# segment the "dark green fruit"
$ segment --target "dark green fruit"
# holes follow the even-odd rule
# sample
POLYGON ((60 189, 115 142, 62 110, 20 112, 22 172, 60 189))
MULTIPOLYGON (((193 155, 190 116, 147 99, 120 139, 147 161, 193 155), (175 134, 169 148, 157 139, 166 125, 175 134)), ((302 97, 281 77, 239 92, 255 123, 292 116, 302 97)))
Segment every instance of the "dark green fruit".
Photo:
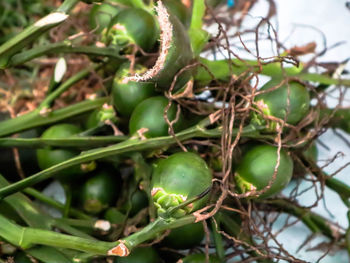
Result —
MULTIPOLYGON (((199 195, 211 186, 212 174, 205 161, 197 154, 189 152, 180 152, 172 155, 167 158, 155 163, 151 181, 153 201, 158 210, 158 215, 160 215, 170 208, 178 205, 188 199, 199 195)), ((176 210, 176 212, 173 216, 179 217, 203 207, 207 198, 203 198, 181 209, 176 210)))
MULTIPOLYGON (((37 158, 39 166, 42 170, 46 169, 54 165, 58 164, 76 156, 80 153, 76 150, 66 149, 62 149, 50 147, 45 148, 37 150, 37 158)), ((65 138, 73 136, 81 132, 80 128, 74 125, 70 124, 58 124, 46 129, 40 138, 47 139, 54 139, 65 138)), ((71 176, 79 175, 85 172, 81 168, 81 166, 77 165, 63 170, 58 175, 60 180, 72 179, 71 176)))
POLYGON ((104 29, 108 27, 112 18, 118 14, 119 10, 120 9, 115 6, 111 5, 107 3, 104 3, 100 4, 94 4, 89 14, 89 22, 91 29, 96 29, 97 27, 97 33, 101 33, 104 29))
POLYGON ((133 249, 130 255, 126 257, 118 257, 114 259, 114 263, 158 263, 160 262, 160 258, 156 251, 156 250, 151 247, 139 247, 134 249, 133 249))
POLYGON ((120 178, 114 174, 112 174, 107 171, 100 171, 87 180, 82 186, 80 190, 79 197, 79 201, 84 210, 89 213, 93 214, 97 214, 115 203, 117 199, 120 185, 120 178))
MULTIPOLYGON (((277 161, 277 147, 266 145, 260 145, 252 148, 245 153, 241 161, 238 165, 235 174, 235 180, 243 192, 247 192, 255 189, 260 190, 264 189, 272 179, 277 161)), ((265 198, 274 195, 278 193, 287 186, 293 174, 293 162, 290 156, 282 149, 280 152, 280 161, 276 178, 271 187, 271 188, 259 196, 261 198, 265 198)))
MULTIPOLYGON (((193 255, 186 256, 186 257, 182 259, 182 263, 205 263, 206 261, 206 255, 204 254, 191 254, 193 255)), ((212 263, 221 263, 221 260, 214 255, 210 255, 209 258, 209 262, 212 263)))
MULTIPOLYGON (((318 150, 315 142, 312 142, 312 144, 302 152, 303 157, 308 161, 314 162, 315 163, 317 162, 318 154, 318 150)), ((303 176, 304 175, 307 173, 306 167, 308 167, 308 163, 305 163, 304 166, 300 163, 297 160, 294 164, 294 174, 303 176)))
POLYGON ((205 233, 204 232, 203 225, 200 221, 199 223, 196 223, 183 226, 178 228, 172 229, 169 235, 163 240, 162 244, 163 244, 167 247, 169 247, 175 249, 187 249, 191 248, 200 244, 204 237, 205 233))
MULTIPOLYGON (((267 115, 277 117, 284 120, 284 119, 287 114, 287 123, 292 124, 297 124, 300 120, 304 118, 308 112, 310 104, 310 96, 308 91, 306 87, 298 82, 293 81, 288 84, 285 84, 278 88, 269 92, 261 94, 255 97, 255 101, 260 109, 267 115)), ((266 91, 281 84, 281 79, 273 79, 266 84, 260 89, 266 91)))
POLYGON ((129 211, 129 215, 132 216, 136 215, 140 210, 147 207, 149 203, 147 195, 144 191, 138 190, 134 192, 131 197, 131 210, 129 211))
MULTIPOLYGON (((154 83, 150 82, 146 82, 126 81, 125 77, 130 76, 129 63, 123 65, 116 75, 113 82, 112 91, 113 104, 117 110, 122 116, 129 117, 132 113, 136 106, 146 99, 156 95, 155 87, 154 83)), ((141 74, 148 69, 140 65, 136 65, 134 69, 135 73, 141 74)))
MULTIPOLYGON (((164 111, 168 103, 168 101, 165 97, 159 96, 146 99, 137 106, 133 112, 130 119, 129 126, 129 130, 130 134, 134 134, 142 128, 146 128, 149 130, 143 134, 147 137, 155 137, 164 136, 168 135, 168 125, 164 119, 163 115, 164 111)), ((173 102, 167 113, 168 119, 171 121, 175 119, 176 117, 177 108, 173 102)), ((175 131, 175 132, 181 129, 182 118, 181 115, 177 123, 173 126, 175 131)))
POLYGON ((148 51, 152 50, 155 45, 159 35, 158 30, 157 24, 155 18, 148 12, 142 9, 138 8, 128 8, 119 12, 118 15, 113 18, 110 23, 107 31, 106 40, 109 45, 126 46, 130 44, 135 44, 143 49, 143 50, 148 51))

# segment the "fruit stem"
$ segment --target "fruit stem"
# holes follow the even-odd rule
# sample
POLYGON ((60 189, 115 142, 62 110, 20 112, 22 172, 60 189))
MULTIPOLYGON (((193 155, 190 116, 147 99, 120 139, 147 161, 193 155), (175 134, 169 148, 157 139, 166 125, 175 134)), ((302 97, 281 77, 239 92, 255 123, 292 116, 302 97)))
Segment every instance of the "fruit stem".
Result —
MULTIPOLYGON (((118 154, 139 151, 161 148, 178 142, 178 140, 182 141, 190 139, 194 137, 204 138, 211 137, 221 137, 222 134, 221 127, 209 130, 204 128, 211 123, 206 119, 195 126, 176 134, 176 138, 172 136, 167 136, 145 139, 143 140, 139 138, 132 138, 117 144, 106 147, 94 149, 89 151, 86 151, 75 157, 48 168, 22 180, 0 189, 0 199, 18 191, 52 177, 55 175, 59 176, 58 172, 66 168, 79 164, 118 154)), ((239 132, 243 138, 246 134, 250 137, 258 131, 266 129, 263 127, 257 127, 252 125, 248 125, 241 131, 238 127, 232 131, 232 136, 236 136, 239 132)))
POLYGON ((38 127, 40 126, 52 124, 68 118, 88 112, 100 107, 107 101, 107 98, 99 98, 92 100, 86 100, 79 103, 74 104, 70 106, 50 112, 46 115, 42 115, 38 109, 23 115, 17 117, 12 119, 5 120, 0 122, 0 137, 13 134, 19 132, 38 127))
POLYGON ((118 246, 114 247, 109 251, 109 255, 126 256, 136 247, 140 244, 144 242, 155 238, 162 234, 164 231, 175 228, 190 224, 195 222, 196 217, 192 215, 188 215, 181 218, 166 218, 158 217, 155 221, 150 223, 145 227, 141 230, 127 237, 120 240, 118 246), (124 254, 120 254, 121 247, 124 247, 123 252, 128 251, 124 254))

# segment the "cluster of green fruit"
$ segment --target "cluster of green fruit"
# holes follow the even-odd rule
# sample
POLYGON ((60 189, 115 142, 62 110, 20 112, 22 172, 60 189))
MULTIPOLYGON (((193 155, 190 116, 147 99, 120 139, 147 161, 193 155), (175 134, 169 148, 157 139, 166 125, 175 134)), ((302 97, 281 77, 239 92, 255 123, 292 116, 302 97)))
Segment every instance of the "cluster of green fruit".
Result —
MULTIPOLYGON (((150 11, 133 7, 126 0, 123 6, 104 3, 94 3, 90 13, 90 27, 100 34, 100 39, 107 47, 115 47, 124 57, 136 56, 136 62, 112 60, 99 73, 103 77, 113 76, 113 82, 105 84, 109 100, 108 104, 86 116, 77 125, 76 120, 52 125, 43 131, 40 138, 44 140, 50 140, 80 137, 85 135, 110 136, 117 131, 128 135, 129 140, 150 140, 171 135, 185 130, 199 123, 205 116, 198 115, 180 106, 181 100, 169 100, 169 89, 173 82, 173 92, 181 95, 193 78, 194 71, 189 70, 180 72, 194 57, 187 30, 191 21, 191 10, 180 1, 172 0, 163 0, 169 14, 172 32, 171 42, 159 69, 155 69, 148 79, 141 79, 151 71, 147 66, 153 58, 145 52, 156 52, 159 45, 157 41, 162 33, 160 23, 150 11)), ((190 143, 185 152, 178 147, 162 148, 152 152, 142 152, 141 163, 134 158, 137 153, 114 156, 68 167, 55 175, 72 197, 72 206, 94 217, 104 219, 119 227, 124 225, 126 220, 142 215, 145 209, 155 210, 156 217, 182 218, 206 206, 215 197, 208 193, 213 186, 214 172, 222 172, 221 156, 213 158, 205 153, 213 150, 208 146, 193 147, 190 143)), ((288 185, 297 168, 291 156, 290 151, 271 142, 267 144, 253 138, 247 141, 242 140, 237 147, 242 152, 232 163, 233 170, 230 184, 235 185, 238 194, 245 194, 249 200, 269 198, 278 195, 288 185)), ((276 133, 282 124, 296 125, 306 117, 310 106, 310 96, 307 87, 301 83, 293 80, 287 81, 277 78, 273 78, 258 90, 259 94, 253 98, 254 112, 250 115, 249 124, 265 127, 266 133, 276 133)), ((205 262, 205 254, 196 252, 186 256, 182 253, 170 253, 174 250, 182 251, 203 245, 205 233, 202 223, 196 223, 172 229, 160 243, 153 247, 139 247, 133 250, 129 256, 122 258, 116 258, 113 262, 167 262, 176 261, 186 263, 205 262)), ((59 164, 63 165, 81 154, 81 149, 47 146, 36 150, 38 165, 42 171, 59 164)), ((213 253, 210 257, 210 262, 222 262, 223 258, 213 253)), ((314 153, 304 152, 305 156, 315 159, 317 153, 312 145, 314 153)), ((146 216, 137 222, 143 226, 149 223, 149 218, 146 216)), ((194 81, 193 94, 203 88, 194 81)), ((15 262, 26 262, 17 258, 15 262)))

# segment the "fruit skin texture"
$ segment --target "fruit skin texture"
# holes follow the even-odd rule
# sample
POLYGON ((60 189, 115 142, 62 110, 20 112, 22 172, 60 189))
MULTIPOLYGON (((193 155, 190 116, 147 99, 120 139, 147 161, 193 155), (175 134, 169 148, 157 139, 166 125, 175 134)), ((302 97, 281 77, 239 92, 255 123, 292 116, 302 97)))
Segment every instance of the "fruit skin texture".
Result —
POLYGON ((155 45, 159 35, 157 26, 155 18, 151 14, 144 10, 139 8, 128 8, 119 12, 110 22, 107 34, 107 41, 114 45, 127 45, 131 43, 135 43, 145 51, 150 51, 155 45))
POLYGON ((185 225, 181 227, 177 228, 171 230, 170 234, 166 237, 165 238, 162 243, 167 247, 169 247, 175 249, 188 249, 195 246, 199 245, 203 239, 205 234, 204 231, 203 226, 204 225, 200 222, 192 224, 186 225, 185 225))
MULTIPOLYGON (((204 254, 191 254, 193 255, 186 256, 186 257, 182 259, 182 263, 202 263, 206 262, 206 255, 204 254)), ((210 255, 209 258, 209 262, 212 263, 221 263, 220 259, 218 258, 214 255, 210 255)))
MULTIPOLYGON (((271 115, 279 118, 283 120, 288 112, 287 119, 287 123, 292 124, 297 124, 300 120, 304 118, 308 112, 310 103, 310 96, 308 91, 305 86, 297 82, 289 82, 289 85, 285 84, 278 88, 270 92, 261 94, 255 97, 255 100, 266 115, 271 115)), ((265 84, 259 91, 267 90, 272 88, 281 84, 282 80, 278 79, 273 79, 265 84)))
POLYGON ((101 171, 92 177, 87 180, 81 187, 79 195, 80 203, 85 211, 92 214, 97 214, 99 213, 111 205, 117 200, 119 184, 119 177, 112 174, 107 171, 101 171))
MULTIPOLYGON (((129 65, 125 65, 122 69, 118 71, 113 81, 112 92, 113 103, 118 112, 123 116, 128 117, 131 115, 136 106, 146 99, 156 95, 155 87, 154 83, 150 82, 143 82, 129 81, 126 83, 124 83, 124 78, 129 75, 129 65)), ((141 66, 136 65, 135 72, 140 74, 148 69, 141 66)))
MULTIPOLYGON (((240 187, 244 192, 250 191, 253 186, 258 190, 262 190, 268 185, 270 180, 272 180, 277 160, 277 147, 266 145, 259 145, 249 150, 243 157, 240 163, 238 164, 235 175, 235 179, 240 187)), ((276 178, 270 189, 269 189, 259 196, 259 198, 266 198, 278 193, 287 186, 293 174, 293 162, 290 156, 282 149, 280 153, 280 162, 276 178)))
POLYGON ((160 258, 155 250, 151 247, 138 247, 134 249, 133 249, 130 255, 126 257, 119 257, 115 258, 114 263, 158 263, 160 262, 160 258))
MULTIPOLYGON (((130 118, 129 126, 129 130, 130 134, 136 133, 139 129, 144 128, 148 128, 148 131, 143 134, 147 137, 155 137, 164 136, 168 135, 168 125, 164 119, 163 115, 165 107, 167 106, 168 102, 167 98, 160 96, 149 98, 140 103, 134 110, 130 118)), ((176 116, 177 108, 173 102, 167 113, 168 118, 170 121, 174 120, 176 116)), ((173 125, 175 132, 179 130, 182 125, 182 117, 180 116, 179 120, 173 125)))
MULTIPOLYGON (((80 153, 76 151, 68 149, 57 149, 50 147, 45 148, 37 150, 37 158, 39 167, 43 170, 74 157, 80 153)), ((70 137, 76 134, 81 132, 80 128, 74 125, 70 124, 58 124, 52 126, 43 132, 41 138, 46 139, 61 138, 65 138, 70 137)), ((71 175, 75 175, 85 173, 78 165, 66 169, 60 172, 60 176, 59 179, 65 181, 65 179, 71 180, 71 175)))
MULTIPOLYGON (((202 193, 211 186, 212 174, 205 161, 197 154, 189 152, 181 152, 171 155, 166 159, 162 160, 155 164, 152 176, 151 183, 152 194, 154 203, 158 210, 158 215, 162 215, 168 208, 175 206, 190 198, 192 198, 202 193)), ((188 213, 199 209, 203 207, 206 201, 206 198, 202 198, 188 206, 177 210, 173 215, 175 217, 180 217, 188 213)))

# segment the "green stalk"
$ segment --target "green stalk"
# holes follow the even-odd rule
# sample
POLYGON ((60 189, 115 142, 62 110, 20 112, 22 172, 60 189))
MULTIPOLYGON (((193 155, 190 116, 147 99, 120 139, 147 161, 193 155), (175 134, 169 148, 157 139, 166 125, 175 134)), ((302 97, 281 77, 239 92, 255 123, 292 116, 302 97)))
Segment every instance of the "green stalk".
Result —
POLYGON ((71 207, 72 199, 72 192, 71 185, 69 184, 62 184, 63 186, 64 191, 66 198, 62 215, 63 215, 63 218, 68 218, 69 212, 71 207))
POLYGON ((188 215, 181 218, 166 218, 158 217, 155 221, 150 223, 145 227, 141 230, 129 236, 119 240, 120 244, 110 250, 109 254, 121 256, 125 256, 136 247, 142 243, 146 241, 151 240, 161 235, 164 231, 193 223, 196 221, 196 217, 192 215, 188 215), (126 246, 127 250, 126 254, 118 254, 118 246, 126 246))
MULTIPOLYGON (((64 204, 61 203, 43 194, 35 189, 31 188, 27 188, 22 191, 25 193, 33 197, 39 201, 40 201, 57 209, 58 209, 63 212, 64 208, 64 204)), ((91 216, 87 215, 84 213, 78 210, 71 207, 69 211, 69 215, 73 217, 75 217, 79 219, 83 219, 87 220, 92 219, 91 216)))
MULTIPOLYGON (((26 224, 30 226, 35 228, 39 228, 49 230, 54 226, 68 233, 78 236, 91 239, 91 237, 83 232, 80 231, 72 227, 67 224, 60 222, 53 218, 45 214, 36 207, 34 203, 21 193, 16 193, 4 199, 3 201, 13 208, 26 224)), ((5 178, 0 175, 0 187, 4 187, 9 185, 5 178)))
MULTIPOLYGON (((118 144, 106 147, 83 152, 78 156, 51 167, 6 187, 0 189, 0 198, 2 198, 47 179, 52 177, 60 171, 66 168, 79 164, 118 154, 127 153, 160 148, 171 145, 177 142, 177 140, 183 141, 194 137, 205 138, 212 137, 217 138, 222 136, 222 131, 220 127, 212 130, 207 130, 203 128, 211 123, 206 119, 204 122, 186 130, 178 133, 175 138, 172 136, 166 136, 146 139, 142 140, 138 138, 132 138, 118 144)), ((244 128, 241 134, 242 137, 246 136, 250 137, 260 129, 261 130, 265 129, 265 127, 256 127, 251 125, 244 128)), ((238 127, 232 131, 233 136, 237 135, 239 131, 238 127)))
POLYGON ((86 228, 92 231, 99 230, 104 230, 99 226, 99 222, 103 223, 107 223, 110 227, 109 221, 104 220, 88 219, 78 219, 62 218, 58 218, 60 219, 56 219, 56 221, 61 222, 68 225, 75 227, 84 228, 86 228))
POLYGON ((31 148, 43 148, 48 146, 64 148, 68 147, 69 148, 79 148, 86 149, 105 146, 115 143, 121 142, 130 138, 127 136, 88 136, 84 137, 69 137, 61 139, 54 139, 32 138, 12 138, 14 137, 6 138, 0 138, 0 147, 8 147, 31 148))
POLYGON ((193 52, 195 56, 198 56, 204 47, 207 43, 209 39, 210 35, 207 31, 203 30, 203 17, 204 19, 206 9, 205 0, 194 0, 193 5, 191 23, 189 31, 189 35, 193 52))
POLYGON ((159 218, 141 230, 123 239, 116 242, 107 242, 82 238, 45 230, 26 227, 22 227, 12 222, 2 215, 0 215, 0 237, 6 240, 10 243, 23 249, 29 248, 35 245, 42 245, 72 249, 95 254, 96 255, 117 255, 121 256, 121 254, 115 253, 119 245, 125 245, 129 251, 144 242, 155 238, 167 230, 190 224, 195 222, 196 216, 190 215, 180 218, 159 218))
POLYGON ((31 60, 41 56, 53 54, 64 53, 77 53, 84 54, 92 56, 96 56, 107 57, 118 59, 123 59, 119 54, 119 53, 115 48, 90 46, 75 46, 69 41, 62 42, 50 44, 43 46, 35 47, 29 50, 24 51, 13 56, 8 63, 7 67, 12 67, 16 66, 21 65, 31 60))
POLYGON ((16 53, 32 42, 36 40, 43 34, 52 28, 57 26, 66 21, 68 17, 68 13, 80 0, 65 0, 63 4, 54 12, 48 15, 31 25, 25 29, 20 33, 11 39, 0 46, 0 68, 6 68, 8 62, 11 57, 16 53))
POLYGON ((258 61, 241 60, 237 59, 227 60, 223 60, 211 61, 204 58, 200 58, 199 62, 203 64, 205 67, 199 67, 196 74, 194 78, 198 82, 202 85, 206 85, 210 83, 213 79, 212 75, 208 73, 208 72, 205 68, 209 70, 217 80, 222 81, 227 81, 231 78, 230 73, 231 68, 234 75, 239 75, 245 72, 253 72, 272 77, 282 77, 285 75, 289 77, 296 77, 302 80, 307 81, 312 81, 317 82, 322 84, 333 85, 339 85, 350 86, 350 79, 335 79, 325 75, 313 73, 302 73, 303 65, 281 68, 281 62, 262 63, 260 67, 258 61))
POLYGON ((40 112, 44 109, 49 108, 56 98, 57 98, 63 93, 75 84, 86 77, 94 70, 98 70, 98 69, 103 66, 100 64, 96 64, 91 67, 83 70, 75 74, 56 89, 51 93, 44 99, 36 110, 40 112))
POLYGON ((281 211, 292 215, 298 218, 314 233, 320 233, 324 235, 333 240, 338 238, 334 227, 332 228, 334 225, 325 218, 313 212, 308 209, 301 207, 287 200, 281 199, 273 200, 256 201, 259 203, 268 204, 268 206, 276 208, 281 211))
POLYGON ((348 211, 347 214, 347 216, 349 224, 347 231, 346 230, 345 236, 346 248, 349 255, 350 257, 350 211, 348 211))
POLYGON ((59 12, 67 13, 71 11, 75 6, 75 5, 79 3, 80 0, 65 0, 57 10, 59 12))
POLYGON ((22 227, 18 225, 13 223, 1 214, 0 216, 0 236, 6 240, 10 243, 23 249, 29 248, 35 245, 44 245, 56 247, 67 248, 96 254, 97 255, 106 255, 108 250, 117 244, 117 242, 106 242, 62 234, 57 232, 27 227, 22 227))
POLYGON ((334 110, 336 109, 325 108, 327 109, 321 109, 319 115, 319 119, 329 119, 329 123, 327 123, 327 126, 329 126, 333 128, 338 128, 348 133, 350 133, 350 108, 341 108, 334 110))
POLYGON ((221 261, 223 261, 225 256, 225 250, 223 242, 223 238, 221 234, 219 233, 220 229, 220 227, 218 223, 215 223, 215 222, 214 218, 210 218, 211 225, 213 237, 214 242, 217 256, 219 257, 221 261))
POLYGON ((21 116, 11 119, 0 122, 0 137, 13 134, 19 132, 45 125, 53 124, 71 117, 79 115, 93 110, 102 106, 106 101, 107 103, 107 98, 101 98, 93 100, 88 100, 68 106, 64 108, 53 111, 47 114, 47 116, 41 115, 39 111, 35 110, 31 112, 21 116))
MULTIPOLYGON (((30 199, 21 193, 16 193, 12 195, 7 197, 3 201, 15 210, 22 220, 27 224, 32 227, 42 228, 47 230, 51 229, 52 224, 52 220, 48 220, 47 216, 43 216, 41 212, 37 209, 30 199)), ((0 174, 0 188, 10 185, 4 177, 0 174)))

